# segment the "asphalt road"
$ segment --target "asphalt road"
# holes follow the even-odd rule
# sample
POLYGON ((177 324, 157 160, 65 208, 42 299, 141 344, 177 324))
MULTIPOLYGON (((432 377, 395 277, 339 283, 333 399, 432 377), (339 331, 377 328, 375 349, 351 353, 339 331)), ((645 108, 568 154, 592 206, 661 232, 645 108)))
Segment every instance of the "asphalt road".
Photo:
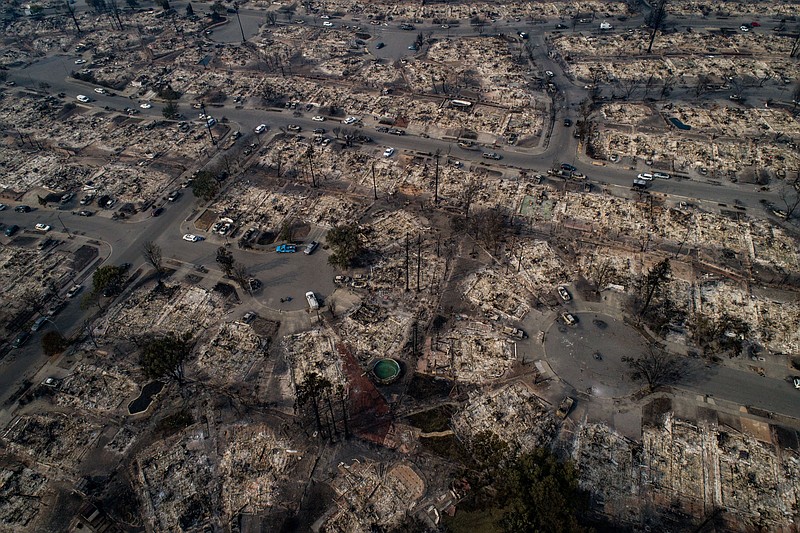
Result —
MULTIPOLYGON (((142 264, 141 247, 145 241, 152 240, 161 245, 167 256, 179 258, 183 263, 212 265, 219 242, 189 243, 181 240, 181 224, 194 211, 195 203, 187 190, 185 196, 158 218, 135 223, 114 221, 102 216, 86 218, 42 208, 28 214, 17 214, 10 210, 0 212, 0 223, 15 223, 30 229, 37 222, 52 224, 54 232, 63 231, 58 214, 68 229, 107 243, 110 248, 109 263, 132 262, 135 268, 142 264)), ((557 65, 545 57, 543 45, 536 49, 538 68, 555 72, 554 81, 565 98, 556 118, 554 133, 546 150, 523 153, 514 149, 490 148, 503 154, 502 166, 542 173, 555 161, 573 161, 592 180, 625 188, 630 184, 633 172, 614 165, 602 167, 589 166, 575 159, 576 145, 570 129, 559 126, 563 116, 574 116, 575 105, 587 96, 583 88, 567 82, 557 65)), ((332 271, 326 271, 325 253, 321 251, 310 257, 300 254, 281 256, 234 250, 234 256, 252 270, 265 284, 264 292, 255 298, 266 305, 275 306, 275 300, 285 296, 293 296, 292 305, 305 306, 302 294, 305 290, 314 290, 324 297, 332 291, 332 271), (285 294, 288 285, 294 294, 285 294)), ((721 368, 691 390, 780 412, 800 412, 800 395, 783 392, 788 385, 775 380, 727 368, 721 368)), ((50 94, 64 92, 69 100, 79 93, 93 98, 92 106, 106 106, 119 110, 140 103, 127 97, 95 94, 91 85, 69 78, 68 73, 83 67, 74 63, 78 54, 68 54, 39 60, 27 67, 10 70, 8 78, 23 86, 39 89, 44 82, 50 94)), ((701 179, 654 181, 650 190, 667 194, 679 199, 691 199, 731 204, 738 199, 750 209, 759 209, 759 200, 778 201, 775 192, 755 191, 751 185, 729 184, 718 186, 701 179)), ((387 26, 374 27, 363 21, 355 21, 367 32, 376 34, 367 46, 374 52, 374 43, 381 39, 387 46, 378 54, 391 60, 414 54, 406 48, 420 31, 440 36, 477 35, 475 29, 465 24, 449 28, 420 24, 411 32, 398 29, 399 20, 387 26)), ((365 128, 363 133, 375 139, 375 144, 362 148, 378 152, 388 145, 403 150, 432 153, 437 150, 458 160, 482 163, 481 151, 464 151, 450 141, 409 136, 397 137, 365 128)), ((274 129, 293 123, 301 125, 306 132, 315 127, 333 128, 333 122, 318 123, 310 120, 311 112, 297 118, 289 113, 226 107, 210 111, 214 116, 225 117, 247 132, 262 121, 274 129)), ((6 398, 15 382, 32 368, 39 368, 43 362, 38 345, 38 337, 34 337, 26 347, 14 353, 13 365, 4 367, 0 381, 0 398, 6 398)), ((500 21, 485 28, 484 33, 527 31, 539 43, 545 31, 553 31, 556 21, 539 24, 500 21)), ((79 325, 83 314, 77 306, 77 299, 53 322, 66 333, 79 325)), ((668 24, 690 25, 697 31, 727 26, 736 28, 742 21, 703 19, 689 21, 675 20, 668 24)), ((759 90, 760 97, 786 98, 786 88, 772 81, 759 90)), ((236 22, 218 30, 212 36, 216 39, 242 39, 236 22)), ((242 23, 249 35, 254 32, 253 21, 262 15, 241 11, 242 23)), ((641 18, 615 22, 615 32, 641 26, 641 18)), ((140 111, 143 116, 161 117, 161 105, 155 102, 152 109, 140 111)), ((597 22, 565 31, 596 32, 597 22)), ((181 109, 190 119, 195 117, 187 102, 181 102, 181 109)), ((727 100, 727 94, 706 95, 705 100, 727 100)), ((338 26, 346 22, 339 19, 331 19, 338 26)))

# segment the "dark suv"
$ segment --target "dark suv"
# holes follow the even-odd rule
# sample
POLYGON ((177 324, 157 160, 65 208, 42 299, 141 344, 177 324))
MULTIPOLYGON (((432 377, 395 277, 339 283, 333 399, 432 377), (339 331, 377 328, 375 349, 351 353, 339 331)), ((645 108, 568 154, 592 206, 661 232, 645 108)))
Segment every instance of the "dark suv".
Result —
POLYGON ((12 236, 19 230, 19 226, 15 225, 10 225, 12 226, 7 227, 4 232, 7 237, 11 237, 12 236))

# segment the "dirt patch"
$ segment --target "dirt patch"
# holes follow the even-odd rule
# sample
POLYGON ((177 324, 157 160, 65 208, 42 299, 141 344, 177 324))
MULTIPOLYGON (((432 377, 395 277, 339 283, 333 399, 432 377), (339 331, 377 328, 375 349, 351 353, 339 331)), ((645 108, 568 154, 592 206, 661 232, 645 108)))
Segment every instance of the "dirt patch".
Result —
POLYGON ((425 433, 429 433, 443 431, 449 429, 450 419, 454 411, 453 407, 449 405, 445 405, 440 407, 417 413, 407 417, 407 421, 412 425, 418 428, 425 433))
POLYGON ((453 382, 447 379, 439 378, 422 374, 415 373, 409 385, 407 394, 416 400, 423 401, 438 398, 444 398, 448 396, 453 388, 453 382))
POLYGON ((672 401, 668 398, 657 398, 642 408, 642 426, 657 427, 663 426, 664 415, 672 410, 672 401))
POLYGON ((200 230, 207 231, 216 220, 219 216, 219 214, 215 212, 210 210, 205 210, 196 220, 194 224, 196 228, 200 230))
POLYGON ((259 318, 252 323, 252 328, 256 334, 262 337, 273 339, 275 336, 280 326, 280 322, 259 318))
POLYGON ((98 249, 95 246, 83 245, 73 253, 72 259, 73 263, 72 268, 77 272, 82 270, 98 257, 99 253, 98 249))

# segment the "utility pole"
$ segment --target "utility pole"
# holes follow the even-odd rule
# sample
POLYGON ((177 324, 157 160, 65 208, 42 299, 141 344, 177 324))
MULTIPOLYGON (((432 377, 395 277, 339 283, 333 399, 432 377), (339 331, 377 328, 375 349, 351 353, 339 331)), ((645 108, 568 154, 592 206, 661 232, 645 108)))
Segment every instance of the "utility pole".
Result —
POLYGON ((435 188, 434 205, 438 205, 438 194, 439 172, 439 163, 440 151, 437 149, 435 157, 436 166, 435 169, 435 188))
POLYGON ((375 163, 373 160, 372 167, 372 176, 373 186, 374 196, 374 200, 378 200, 376 184, 375 169, 375 163))
POLYGON ((240 29, 242 39, 242 43, 246 43, 246 39, 243 30, 242 24, 239 15, 239 6, 238 2, 234 3, 234 7, 238 22, 240 29))
POLYGON ((418 234, 418 238, 417 261, 417 292, 421 291, 420 290, 421 268, 421 234, 418 234))
POLYGON ((409 234, 407 231, 406 240, 406 252, 405 250, 406 258, 405 287, 405 292, 409 291, 409 234))
POLYGON ((205 117, 206 124, 208 133, 210 137, 212 143, 215 147, 217 143, 213 136, 213 134, 211 130, 211 125, 209 124, 209 120, 207 114, 206 116, 206 111, 204 101, 202 104, 201 102, 201 107, 203 114, 205 117))

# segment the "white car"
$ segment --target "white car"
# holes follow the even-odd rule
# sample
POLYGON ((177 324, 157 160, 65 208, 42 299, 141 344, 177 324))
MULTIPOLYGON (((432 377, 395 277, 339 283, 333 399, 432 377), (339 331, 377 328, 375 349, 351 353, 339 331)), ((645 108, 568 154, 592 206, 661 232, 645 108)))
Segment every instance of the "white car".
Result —
POLYGON ((98 87, 99 88, 95 88, 94 91, 95 92, 99 94, 105 94, 105 89, 98 87))
POLYGON ((198 242, 203 240, 203 237, 198 236, 191 234, 187 234, 183 235, 183 240, 185 240, 191 242, 198 242))
POLYGON ((654 178, 653 174, 649 173, 640 173, 637 178, 643 180, 648 181, 652 181, 654 178))
POLYGON ((549 77, 554 77, 555 74, 551 71, 547 70, 546 72, 545 70, 545 75, 549 77))
POLYGON ((359 120, 355 117, 351 116, 343 120, 342 123, 346 125, 350 125, 353 124, 359 120))
POLYGON ((390 157, 394 154, 395 150, 395 149, 391 147, 387 147, 389 148, 386 148, 383 154, 384 157, 390 157))
POLYGON ((265 132, 267 128, 267 125, 262 123, 255 128, 254 131, 256 134, 260 134, 265 132))
POLYGON ((322 19, 326 19, 324 20, 330 19, 330 16, 326 15, 321 15, 320 18, 322 19))
POLYGON ((326 120, 325 117, 317 115, 318 116, 313 116, 312 119, 314 121, 322 122, 326 120))
POLYGON ((567 302, 571 300, 572 298, 568 291, 567 290, 564 286, 558 286, 557 289, 558 292, 563 301, 567 302))
POLYGON ((743 32, 749 32, 750 28, 744 25, 742 25, 741 27, 740 25, 740 30, 743 32))
POLYGON ((328 27, 333 27, 333 23, 329 21, 325 21, 324 23, 323 21, 323 26, 328 27))
POLYGON ((84 95, 77 95, 76 98, 79 101, 85 103, 87 103, 91 101, 90 98, 84 95))
POLYGON ((82 285, 74 285, 67 291, 66 296, 68 298, 72 298, 76 295, 83 289, 82 285))
POLYGON ((139 107, 143 109, 148 109, 152 108, 152 105, 149 103, 145 102, 140 104, 139 107))
POLYGON ((35 229, 39 231, 46 232, 50 230, 51 226, 46 224, 40 223, 35 224, 35 229))
POLYGON ((86 60, 84 59, 78 59, 73 62, 77 65, 84 64, 86 63, 86 60))

